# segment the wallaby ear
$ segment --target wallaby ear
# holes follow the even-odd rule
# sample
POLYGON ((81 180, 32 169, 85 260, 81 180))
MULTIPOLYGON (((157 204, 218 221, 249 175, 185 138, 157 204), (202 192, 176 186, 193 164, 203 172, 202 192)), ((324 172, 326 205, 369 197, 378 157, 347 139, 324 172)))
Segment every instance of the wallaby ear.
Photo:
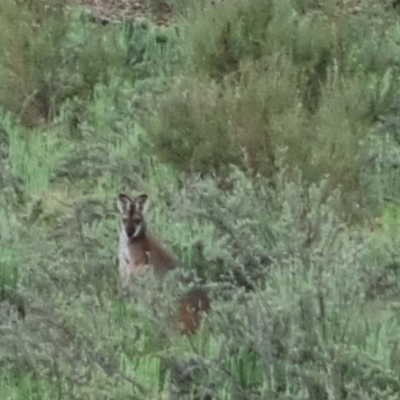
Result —
POLYGON ((142 194, 135 198, 135 205, 139 211, 143 213, 146 212, 148 205, 148 195, 146 194, 142 194))
POLYGON ((120 212, 123 213, 127 210, 129 204, 132 202, 130 198, 126 194, 120 193, 117 198, 117 205, 120 212))

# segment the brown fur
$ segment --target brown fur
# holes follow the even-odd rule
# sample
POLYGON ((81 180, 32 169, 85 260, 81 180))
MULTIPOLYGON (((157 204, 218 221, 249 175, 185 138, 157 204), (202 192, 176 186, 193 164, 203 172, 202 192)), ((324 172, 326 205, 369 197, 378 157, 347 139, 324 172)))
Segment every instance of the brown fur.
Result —
POLYGON ((209 312, 210 308, 210 302, 207 294, 205 290, 201 288, 195 288, 190 291, 185 295, 180 298, 178 302, 178 315, 180 326, 181 333, 187 335, 194 334, 200 325, 201 321, 201 312, 209 312))

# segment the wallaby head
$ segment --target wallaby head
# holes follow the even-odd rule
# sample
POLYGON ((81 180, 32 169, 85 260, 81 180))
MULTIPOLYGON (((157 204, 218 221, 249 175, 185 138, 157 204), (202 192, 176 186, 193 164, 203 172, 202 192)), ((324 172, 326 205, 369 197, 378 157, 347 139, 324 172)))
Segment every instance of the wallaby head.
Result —
POLYGON ((123 229, 124 229, 127 236, 131 241, 134 241, 145 237, 146 233, 146 225, 144 217, 144 214, 147 208, 148 201, 148 197, 146 194, 142 194, 132 199, 127 195, 122 193, 118 195, 117 204, 122 216, 123 229))

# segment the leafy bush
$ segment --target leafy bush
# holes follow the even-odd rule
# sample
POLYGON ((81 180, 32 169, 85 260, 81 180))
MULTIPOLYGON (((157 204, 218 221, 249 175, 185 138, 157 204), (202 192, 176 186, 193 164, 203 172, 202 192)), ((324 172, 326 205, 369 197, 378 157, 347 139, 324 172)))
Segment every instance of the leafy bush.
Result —
POLYGON ((16 2, 12 0, 7 0, 1 4, 0 22, 1 30, 1 46, 3 50, 0 60, 1 76, 1 104, 9 110, 19 114, 26 125, 33 125, 46 118, 54 111, 54 107, 60 83, 56 72, 63 63, 61 48, 65 42, 68 22, 64 17, 64 5, 60 2, 54 2, 55 7, 49 7, 43 2, 37 2, 33 5, 29 5, 28 2, 16 2), (17 30, 15 26, 15 20, 19 21, 17 30))
POLYGON ((329 174, 330 190, 340 187, 348 194, 345 207, 352 214, 367 194, 363 190, 362 175, 367 166, 369 148, 363 145, 369 138, 376 122, 391 107, 395 107, 399 82, 397 53, 393 40, 399 33, 395 24, 390 21, 390 39, 383 43, 388 34, 365 13, 358 15, 338 11, 332 2, 321 8, 314 2, 249 2, 240 0, 197 9, 190 18, 186 29, 188 48, 188 72, 185 78, 172 81, 170 91, 156 100, 151 119, 145 115, 144 123, 155 152, 162 162, 169 163, 179 170, 206 173, 225 170, 230 163, 270 177, 275 173, 276 150, 282 148, 288 149, 285 165, 300 168, 308 182, 318 182, 329 174), (227 26, 236 27, 230 31, 227 26))
POLYGON ((0 59, 0 105, 20 117, 24 125, 31 127, 46 121, 50 121, 59 113, 61 106, 66 100, 75 98, 88 99, 93 97, 96 85, 101 84, 109 84, 112 76, 119 75, 121 79, 134 82, 167 69, 169 64, 161 66, 159 61, 169 56, 173 62, 178 62, 180 57, 176 54, 170 55, 173 44, 173 35, 168 35, 131 23, 126 23, 122 28, 113 26, 103 27, 78 18, 68 10, 65 1, 37 2, 6 0, 1 6, 0 20, 1 32, 0 44, 3 50, 0 59), (148 48, 153 43, 153 51, 145 52, 148 48), (19 21, 17 31, 14 24, 15 19, 19 21))
POLYGON ((355 197, 349 197, 347 202, 360 201, 356 197, 360 191, 360 173, 367 160, 358 143, 369 134, 367 126, 359 117, 362 111, 362 103, 355 109, 350 107, 362 96, 357 82, 344 90, 334 82, 321 93, 320 107, 311 118, 306 116, 296 89, 296 79, 284 58, 269 63, 268 74, 259 69, 249 68, 243 72, 244 78, 233 87, 223 88, 209 80, 184 80, 162 99, 151 122, 146 121, 145 125, 155 152, 162 162, 167 162, 179 170, 207 173, 224 170, 229 163, 272 177, 276 170, 276 154, 278 148, 287 148, 285 164, 291 167, 300 167, 307 182, 317 182, 329 174, 331 190, 340 184, 348 194, 353 193, 355 197))
POLYGON ((248 59, 257 60, 270 54, 266 49, 269 24, 273 17, 273 0, 266 1, 258 0, 250 2, 246 0, 238 0, 234 2, 211 4, 197 11, 189 21, 190 26, 187 31, 190 60, 190 65, 195 71, 204 72, 214 78, 221 78, 235 71, 239 68, 241 61, 248 59))

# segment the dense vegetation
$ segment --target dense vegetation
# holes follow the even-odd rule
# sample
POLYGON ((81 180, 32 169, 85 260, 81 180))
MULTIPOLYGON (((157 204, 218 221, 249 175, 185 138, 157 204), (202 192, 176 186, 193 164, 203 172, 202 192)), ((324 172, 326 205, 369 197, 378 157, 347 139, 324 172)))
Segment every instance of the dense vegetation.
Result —
MULTIPOLYGON (((67 1, 1 0, 0 9, 0 399, 87 399, 192 399, 243 400, 247 399, 370 400, 396 399, 400 390, 400 207, 400 19, 391 1, 279 0, 236 0, 222 1, 168 0, 174 19, 170 27, 158 27, 149 21, 96 24, 84 10, 67 1), (119 191, 148 193, 152 202, 147 225, 184 264, 187 271, 195 271, 213 299, 212 310, 199 334, 189 338, 177 335, 170 316, 176 294, 184 290, 171 275, 153 308, 143 301, 148 282, 128 298, 118 291, 117 253, 118 221, 115 199, 119 191)), ((161 7, 162 1, 151 0, 152 8, 161 7)))

